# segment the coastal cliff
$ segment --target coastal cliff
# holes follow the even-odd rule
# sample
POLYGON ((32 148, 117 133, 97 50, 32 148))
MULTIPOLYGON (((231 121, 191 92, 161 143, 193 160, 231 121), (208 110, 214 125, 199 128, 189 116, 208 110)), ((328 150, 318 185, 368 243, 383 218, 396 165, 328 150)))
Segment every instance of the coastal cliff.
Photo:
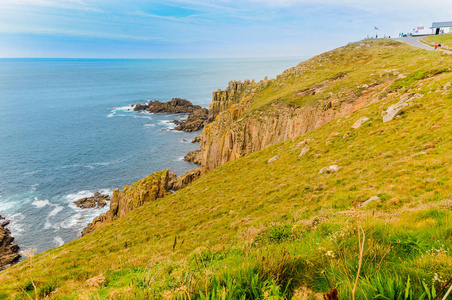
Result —
POLYGON ((122 191, 115 189, 111 198, 110 205, 110 209, 106 212, 94 218, 92 222, 85 227, 82 232, 82 236, 87 234, 112 222, 115 220, 124 216, 133 210, 144 205, 146 203, 160 199, 172 193, 171 191, 176 191, 185 187, 201 176, 201 169, 197 168, 186 173, 178 177, 175 173, 169 171, 168 169, 155 172, 148 176, 132 184, 131 186, 125 185, 122 191))
POLYGON ((124 216, 132 210, 141 206, 145 203, 165 197, 168 193, 169 171, 167 170, 163 170, 154 173, 132 184, 131 186, 125 185, 122 191, 115 189, 111 198, 110 205, 110 209, 106 212, 93 219, 92 223, 90 223, 82 230, 82 235, 85 235, 112 222, 117 219, 124 216))
MULTIPOLYGON (((202 147, 206 153, 237 153, 240 158, 209 171, 190 186, 175 193, 170 192, 201 173, 199 168, 179 177, 166 170, 151 175, 148 185, 145 179, 115 193, 110 215, 116 210, 114 226, 108 226, 12 267, 0 274, 0 299, 7 299, 66 299, 86 298, 119 299, 135 298, 196 299, 220 295, 232 299, 248 298, 253 292, 259 299, 353 299, 372 299, 408 294, 417 299, 444 295, 450 287, 452 195, 452 170, 450 160, 452 149, 452 69, 452 57, 436 52, 428 52, 389 40, 371 40, 351 44, 314 58, 282 74, 252 96, 243 97, 234 104, 226 104, 214 123, 204 129, 204 144, 216 135, 227 146, 213 142, 202 147), (284 141, 247 155, 251 151, 278 139, 284 141), (356 282, 355 288, 343 282, 356 282)), ((236 159, 231 155, 224 162, 236 159)))
MULTIPOLYGON (((231 81, 226 89, 214 92, 209 111, 209 117, 215 120, 204 128, 201 137, 200 147, 201 151, 201 165, 204 172, 209 171, 227 162, 232 161, 245 155, 306 133, 334 120, 348 115, 372 103, 381 101, 387 93, 387 89, 391 83, 400 78, 400 73, 396 70, 387 69, 379 70, 374 70, 375 74, 358 75, 359 70, 351 70, 347 65, 343 65, 341 60, 350 50, 348 46, 335 50, 334 54, 326 53, 301 63, 297 66, 287 70, 273 79, 266 79, 257 83, 246 79, 244 83, 231 81)), ((366 47, 363 42, 356 48, 362 48, 366 47)))

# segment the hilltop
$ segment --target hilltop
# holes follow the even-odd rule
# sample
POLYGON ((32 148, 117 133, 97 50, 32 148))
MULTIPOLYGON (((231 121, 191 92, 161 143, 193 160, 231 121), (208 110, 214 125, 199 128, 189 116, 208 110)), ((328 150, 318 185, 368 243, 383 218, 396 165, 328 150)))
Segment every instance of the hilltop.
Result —
POLYGON ((203 177, 175 193, 167 193, 146 184, 157 179, 156 187, 168 185, 168 171, 162 171, 117 193, 118 203, 134 203, 133 209, 81 238, 30 258, 0 274, 0 298, 11 299, 49 298, 60 299, 322 299, 322 294, 337 291, 340 299, 421 299, 432 299, 450 277, 452 266, 451 248, 452 244, 452 168, 451 164, 452 142, 452 58, 439 52, 429 52, 390 40, 365 40, 319 55, 286 71, 274 80, 231 82, 226 90, 214 92, 209 114, 214 121, 203 130, 201 141, 203 177))

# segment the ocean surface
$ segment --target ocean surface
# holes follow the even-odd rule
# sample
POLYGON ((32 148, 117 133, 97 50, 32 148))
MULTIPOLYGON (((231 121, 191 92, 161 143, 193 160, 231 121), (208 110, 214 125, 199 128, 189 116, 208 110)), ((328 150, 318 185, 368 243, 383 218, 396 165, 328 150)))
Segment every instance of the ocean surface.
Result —
POLYGON ((302 59, 205 59, 111 60, 81 59, 0 59, 0 214, 13 222, 8 227, 22 251, 35 248, 39 252, 64 244, 80 236, 81 230, 96 216, 108 210, 109 204, 103 209, 78 209, 72 201, 92 195, 97 191, 110 194, 112 190, 134 182, 156 171, 167 168, 179 175, 198 166, 183 160, 184 155, 191 150, 198 149, 199 144, 192 144, 191 140, 201 132, 186 133, 173 130, 172 120, 185 117, 181 115, 139 113, 131 111, 130 105, 151 100, 169 101, 174 97, 186 98, 195 104, 207 107, 211 100, 212 91, 225 88, 230 80, 273 78, 286 69, 299 63, 302 59))

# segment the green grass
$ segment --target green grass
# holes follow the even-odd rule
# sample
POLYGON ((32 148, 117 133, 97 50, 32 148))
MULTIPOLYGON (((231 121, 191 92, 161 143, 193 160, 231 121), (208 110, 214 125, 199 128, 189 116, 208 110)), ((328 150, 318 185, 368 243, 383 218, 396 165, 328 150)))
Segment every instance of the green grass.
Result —
POLYGON ((108 225, 82 238, 40 254, 0 273, 0 296, 10 299, 24 299, 35 298, 32 282, 36 284, 40 298, 47 294, 57 299, 308 299, 337 288, 340 299, 351 299, 354 282, 358 276, 355 299, 432 299, 432 293, 441 289, 442 282, 448 280, 452 269, 452 163, 452 89, 444 90, 445 83, 452 82, 451 58, 438 53, 423 51, 389 41, 376 41, 357 48, 360 42, 326 54, 332 58, 331 66, 319 66, 321 56, 299 66, 307 69, 301 76, 287 76, 287 93, 282 85, 275 92, 271 88, 283 77, 253 97, 249 114, 267 109, 279 95, 287 95, 283 102, 290 105, 302 105, 314 100, 316 95, 306 100, 296 98, 293 93, 333 78, 347 68, 347 76, 332 82, 326 90, 351 95, 365 82, 378 84, 383 79, 394 95, 382 89, 377 91, 379 101, 301 136, 250 154, 213 170, 188 187, 157 201, 150 202, 108 225), (404 97, 411 100, 400 116, 387 123, 382 122, 381 112, 404 97), (299 159, 296 145, 303 140, 307 140, 311 151, 299 159), (87 286, 86 280, 102 274, 106 281, 98 286, 87 286), (364 115, 371 119, 358 130, 351 130, 351 125, 364 115), (340 167, 337 173, 319 174, 320 169, 334 164, 340 167), (364 208, 358 205, 376 194, 380 198, 364 208), (396 69, 407 77, 401 78, 386 70, 396 69), (267 160, 278 154, 281 158, 270 164, 267 160), (360 256, 359 244, 362 240, 365 233, 363 252, 360 256), (332 131, 340 134, 326 143, 332 131), (346 131, 353 132, 348 139, 341 138, 346 131), (373 63, 364 64, 357 56, 373 63))
POLYGON ((443 34, 441 35, 433 35, 425 37, 422 38, 422 41, 430 45, 440 44, 447 47, 444 48, 449 49, 447 48, 452 48, 452 34, 443 34))

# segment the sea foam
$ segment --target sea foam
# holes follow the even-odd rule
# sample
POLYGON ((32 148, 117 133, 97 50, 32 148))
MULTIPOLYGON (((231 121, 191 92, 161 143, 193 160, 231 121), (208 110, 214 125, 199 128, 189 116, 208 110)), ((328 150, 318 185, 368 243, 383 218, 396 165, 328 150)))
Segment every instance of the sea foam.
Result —
POLYGON ((31 203, 33 205, 37 207, 35 208, 42 208, 48 205, 52 205, 51 204, 48 200, 38 200, 37 196, 36 198, 35 196, 35 201, 31 203))

